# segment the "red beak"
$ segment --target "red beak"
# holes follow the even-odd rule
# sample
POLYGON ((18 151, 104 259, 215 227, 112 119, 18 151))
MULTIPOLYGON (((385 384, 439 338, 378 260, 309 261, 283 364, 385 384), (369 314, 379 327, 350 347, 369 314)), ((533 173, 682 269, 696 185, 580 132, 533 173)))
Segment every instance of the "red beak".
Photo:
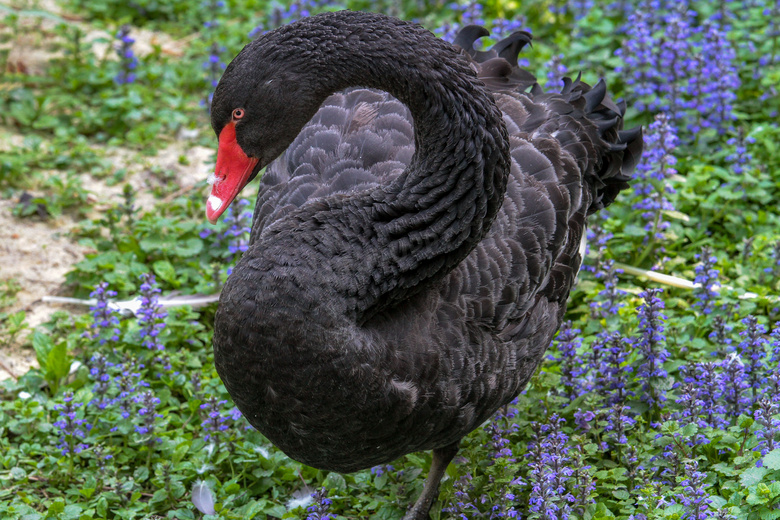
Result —
POLYGON ((248 182, 251 175, 259 159, 248 157, 237 142, 236 137, 235 122, 229 122, 220 133, 215 172, 215 178, 210 195, 207 200, 206 216, 210 223, 214 224, 248 182))

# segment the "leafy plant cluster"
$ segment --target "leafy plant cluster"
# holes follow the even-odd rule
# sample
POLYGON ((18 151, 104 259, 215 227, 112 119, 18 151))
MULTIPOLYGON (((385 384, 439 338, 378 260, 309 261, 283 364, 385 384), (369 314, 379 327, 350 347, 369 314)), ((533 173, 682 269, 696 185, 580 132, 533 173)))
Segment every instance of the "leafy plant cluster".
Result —
MULTIPOLYGON (((649 519, 771 519, 780 517, 780 324, 780 222, 773 202, 780 196, 778 23, 780 7, 772 0, 671 3, 663 0, 484 2, 387 2, 300 0, 288 4, 208 1, 196 4, 169 0, 94 3, 74 0, 72 6, 109 36, 94 36, 83 24, 35 25, 59 46, 44 75, 32 76, 6 63, 0 107, 0 124, 24 136, 23 144, 0 154, 0 190, 9 198, 27 190, 42 194, 16 212, 23 218, 41 203, 49 214, 79 218, 91 208, 84 179, 122 181, 99 144, 154 151, 192 128, 207 129, 211 92, 227 61, 253 35, 318 11, 348 7, 378 10, 420 21, 445 38, 470 22, 489 26, 492 39, 517 28, 532 29, 536 44, 522 57, 548 90, 556 88, 563 75, 583 70, 586 82, 605 76, 614 96, 628 100, 627 127, 644 124, 646 151, 632 187, 610 209, 591 218, 587 257, 561 329, 538 373, 517 400, 464 440, 460 454, 449 468, 432 518, 649 519), (197 31, 178 55, 157 46, 146 56, 136 52, 137 28, 163 30, 181 39, 197 31), (658 283, 656 271, 677 276, 658 283)), ((253 429, 234 408, 215 371, 209 342, 214 309, 162 308, 159 297, 170 292, 215 293, 247 245, 252 204, 240 199, 216 228, 203 224, 203 193, 169 191, 153 212, 139 213, 129 184, 118 204, 76 224, 72 236, 93 251, 66 276, 75 296, 95 298, 90 314, 61 313, 25 337, 25 312, 7 312, 20 286, 8 280, 0 289, 0 346, 27 342, 34 350, 40 367, 0 385, 0 517, 13 519, 168 518, 350 518, 399 519, 420 491, 431 455, 419 452, 387 465, 348 475, 315 470, 290 460, 253 429), (110 300, 137 298, 135 318, 118 312, 110 300)), ((12 8, 0 38, 15 42, 38 11, 12 8)))

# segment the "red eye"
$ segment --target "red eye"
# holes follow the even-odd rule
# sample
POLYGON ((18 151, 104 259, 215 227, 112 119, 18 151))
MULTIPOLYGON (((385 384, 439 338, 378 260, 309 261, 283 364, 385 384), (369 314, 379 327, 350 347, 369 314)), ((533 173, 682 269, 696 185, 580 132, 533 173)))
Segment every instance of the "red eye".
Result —
POLYGON ((244 109, 240 108, 235 108, 232 114, 232 118, 235 120, 241 119, 244 117, 245 113, 244 109))

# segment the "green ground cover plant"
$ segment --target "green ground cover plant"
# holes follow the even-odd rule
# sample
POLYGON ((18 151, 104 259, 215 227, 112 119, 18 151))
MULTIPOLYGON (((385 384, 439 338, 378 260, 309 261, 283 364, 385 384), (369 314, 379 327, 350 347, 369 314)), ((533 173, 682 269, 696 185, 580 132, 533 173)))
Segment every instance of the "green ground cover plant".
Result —
POLYGON ((216 227, 204 222, 205 189, 160 192, 154 211, 137 211, 130 185, 109 209, 95 212, 84 179, 121 181, 123 175, 111 162, 112 145, 150 155, 197 129, 193 144, 214 146, 208 120, 210 94, 226 64, 253 35, 309 14, 346 7, 381 11, 417 20, 446 39, 468 22, 486 25, 494 38, 520 28, 533 31, 535 45, 521 56, 545 89, 560 88, 562 77, 580 72, 591 83, 604 76, 615 96, 628 102, 627 127, 644 124, 646 151, 634 183, 608 211, 591 218, 587 256, 563 326, 538 373, 516 401, 464 440, 460 454, 449 468, 432 518, 629 519, 780 519, 780 271, 780 116, 780 3, 774 0, 668 2, 663 0, 482 2, 277 2, 145 0, 133 2, 71 0, 62 7, 81 16, 76 25, 31 3, 0 7, 4 20, 0 43, 29 30, 52 36, 54 54, 43 75, 14 69, 8 50, 1 51, 0 122, 4 135, 21 135, 21 144, 0 151, 0 193, 7 199, 34 192, 33 200, 16 208, 19 223, 59 216, 77 221, 72 236, 91 251, 65 278, 72 295, 98 301, 87 314, 60 311, 35 331, 26 327, 24 312, 8 312, 20 285, 10 280, 0 284, 0 347, 20 341, 34 349, 40 367, 0 384, 0 519, 255 518, 344 518, 399 519, 420 491, 431 454, 418 452, 388 465, 348 475, 315 470, 289 459, 249 425, 234 407, 214 368, 210 341, 215 308, 160 307, 161 293, 216 293, 247 245, 252 203, 239 199, 216 227), (160 46, 139 57, 133 38, 138 27, 188 39, 181 55, 166 54, 160 46), (135 317, 117 313, 106 301, 138 297, 141 303, 135 317), (84 24, 110 34, 106 51, 98 52, 84 24), (660 283, 652 272, 676 275, 660 283))

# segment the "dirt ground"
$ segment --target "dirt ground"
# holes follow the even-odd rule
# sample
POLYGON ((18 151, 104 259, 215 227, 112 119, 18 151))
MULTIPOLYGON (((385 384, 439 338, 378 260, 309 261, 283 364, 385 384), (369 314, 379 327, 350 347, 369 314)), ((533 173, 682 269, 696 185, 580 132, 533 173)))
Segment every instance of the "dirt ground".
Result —
MULTIPOLYGON (((17 218, 11 213, 18 200, 0 198, 0 280, 16 280, 21 286, 16 303, 5 312, 25 310, 30 330, 46 321, 59 306, 40 301, 44 295, 61 295, 65 274, 88 252, 69 235, 77 220, 67 215, 43 221, 17 218)), ((158 167, 173 174, 178 185, 185 188, 205 179, 213 168, 213 149, 190 145, 188 139, 172 143, 154 157, 143 156, 133 150, 117 148, 105 148, 106 158, 120 168, 128 168, 127 180, 137 191, 136 205, 142 211, 151 209, 155 202, 148 189, 154 181, 149 173, 151 168, 158 167), (179 164, 179 156, 185 156, 190 164, 179 164)), ((57 54, 52 50, 53 27, 63 19, 82 26, 87 34, 86 41, 103 38, 111 40, 111 36, 91 28, 82 22, 77 15, 65 13, 53 0, 36 1, 36 11, 52 14, 52 18, 26 14, 24 8, 19 11, 22 22, 29 30, 19 31, 14 39, 1 45, 9 49, 8 67, 14 72, 41 74, 45 72, 48 61, 57 54)), ((21 346, 22 340, 16 344, 0 348, 0 380, 21 375, 36 363, 34 352, 21 346)), ((161 45, 165 53, 178 56, 187 40, 175 40, 167 35, 145 31, 134 31, 131 36, 137 40, 133 50, 142 55, 151 51, 153 45, 161 45)), ((97 211, 118 200, 122 186, 111 186, 86 175, 82 180, 97 211)), ((22 136, 10 129, 0 127, 0 152, 22 144, 22 136)), ((94 50, 98 56, 113 52, 103 43, 94 43, 94 50)))

